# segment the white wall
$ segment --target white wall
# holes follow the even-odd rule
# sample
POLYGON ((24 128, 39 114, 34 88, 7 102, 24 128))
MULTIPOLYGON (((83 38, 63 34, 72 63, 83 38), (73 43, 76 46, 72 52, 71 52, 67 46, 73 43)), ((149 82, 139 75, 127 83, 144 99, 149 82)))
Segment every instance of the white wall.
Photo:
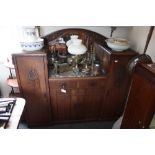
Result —
POLYGON ((147 55, 148 53, 151 57, 154 63, 155 61, 155 32, 154 30, 152 37, 150 41, 150 43, 147 50, 147 55))
MULTIPOLYGON (((138 26, 130 28, 129 33, 129 39, 131 42, 131 48, 132 48, 138 52, 141 53, 143 53, 146 42, 147 37, 149 30, 150 27, 148 26, 138 26)), ((153 61, 155 62, 155 29, 152 36, 152 37, 148 46, 148 48, 146 52, 146 54, 150 55, 153 61)))
POLYGON ((20 44, 19 45, 18 31, 18 27, 16 26, 0 26, 0 47, 1 51, 0 60, 0 86, 1 92, 3 97, 8 97, 9 92, 10 94, 11 88, 8 86, 7 85, 6 80, 9 76, 9 69, 4 66, 3 64, 6 60, 8 57, 11 61, 11 53, 16 53, 20 51, 21 51, 20 44))
POLYGON ((9 93, 10 93, 11 89, 7 84, 6 81, 9 76, 9 69, 7 68, 2 64, 0 64, 0 84, 1 92, 3 97, 8 97, 9 93))

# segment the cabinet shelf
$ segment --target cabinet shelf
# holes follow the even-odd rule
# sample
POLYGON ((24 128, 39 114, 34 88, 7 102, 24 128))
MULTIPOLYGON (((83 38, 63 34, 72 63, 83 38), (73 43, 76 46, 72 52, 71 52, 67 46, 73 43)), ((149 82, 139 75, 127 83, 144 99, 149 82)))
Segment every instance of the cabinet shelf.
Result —
POLYGON ((87 75, 80 73, 82 74, 76 75, 75 75, 73 71, 70 71, 58 74, 59 75, 55 75, 52 70, 49 70, 48 74, 49 72, 49 78, 77 78, 75 77, 80 78, 87 77, 85 78, 90 77, 102 77, 107 75, 105 74, 101 73, 103 74, 100 73, 99 75, 90 75, 92 74, 87 75))

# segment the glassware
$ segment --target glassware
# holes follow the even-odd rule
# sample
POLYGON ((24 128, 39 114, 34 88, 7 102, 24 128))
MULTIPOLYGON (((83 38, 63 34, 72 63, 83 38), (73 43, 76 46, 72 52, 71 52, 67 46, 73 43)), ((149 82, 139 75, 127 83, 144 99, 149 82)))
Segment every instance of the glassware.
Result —
POLYGON ((67 62, 70 66, 72 64, 73 60, 74 59, 70 56, 68 56, 67 58, 67 62))
POLYGON ((54 66, 55 76, 58 76, 58 61, 56 59, 54 62, 54 66))
POLYGON ((80 75, 80 71, 78 65, 80 60, 80 56, 86 53, 87 49, 83 43, 82 45, 82 40, 80 39, 76 39, 72 42, 73 43, 69 45, 68 48, 68 52, 73 55, 75 56, 75 67, 73 68, 73 72, 74 72, 76 76, 80 75))
POLYGON ((75 55, 75 67, 73 68, 73 72, 74 72, 76 76, 78 76, 80 72, 78 65, 79 55, 75 55))
POLYGON ((97 76, 98 74, 99 76, 100 70, 100 64, 96 63, 94 63, 93 71, 93 75, 97 76))

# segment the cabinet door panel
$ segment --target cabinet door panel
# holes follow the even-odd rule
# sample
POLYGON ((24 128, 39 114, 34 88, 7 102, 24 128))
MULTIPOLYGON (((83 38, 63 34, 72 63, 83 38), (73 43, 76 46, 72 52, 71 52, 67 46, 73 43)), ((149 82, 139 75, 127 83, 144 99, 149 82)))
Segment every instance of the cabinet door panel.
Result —
POLYGON ((150 82, 143 77, 140 76, 136 74, 133 76, 133 80, 132 84, 131 89, 128 100, 124 115, 121 128, 147 128, 149 125, 152 115, 154 113, 155 103, 154 105, 155 99, 155 98, 153 94, 155 93, 155 88, 153 87, 152 86, 150 82))
POLYGON ((55 122, 60 121, 60 122, 63 121, 69 121, 71 118, 71 108, 70 93, 63 93, 59 90, 54 89, 50 91, 51 100, 51 104, 52 110, 53 121, 57 121, 55 122))
POLYGON ((85 100, 87 104, 87 117, 89 118, 96 119, 100 117, 100 107, 104 105, 104 89, 95 89, 93 90, 87 90, 85 98, 87 100, 85 100))
POLYGON ((20 86, 20 88, 24 98, 26 99, 26 118, 29 126, 30 125, 36 125, 45 124, 50 122, 51 116, 49 100, 49 93, 47 83, 47 77, 45 63, 45 57, 43 56, 32 56, 28 55, 30 56, 18 56, 14 57, 15 59, 16 71, 20 86))
POLYGON ((127 65, 132 56, 123 54, 125 55, 113 55, 112 59, 111 60, 111 65, 108 78, 106 91, 105 98, 106 105, 104 107, 102 115, 102 118, 114 120, 118 119, 122 114, 123 112, 129 87, 130 81, 129 75, 127 69, 127 65))
POLYGON ((115 91, 111 90, 108 90, 105 95, 105 104, 102 110, 102 118, 107 119, 108 119, 112 120, 117 118, 122 112, 124 107, 124 103, 123 101, 119 99, 118 101, 117 99, 119 95, 120 95, 122 90, 116 90, 118 91, 114 90, 115 91))
POLYGON ((79 94, 78 90, 76 94, 74 93, 71 97, 71 103, 72 107, 71 109, 72 115, 72 119, 75 120, 80 120, 85 119, 86 115, 86 111, 87 111, 85 104, 85 95, 83 95, 79 94))
POLYGON ((76 83, 76 81, 71 81, 64 79, 49 79, 50 93, 51 101, 52 113, 53 119, 51 119, 55 122, 61 122, 70 121, 71 119, 71 93, 73 91, 69 88, 75 87, 76 83))
POLYGON ((59 121, 65 121, 70 120, 70 95, 66 95, 66 94, 61 95, 57 94, 56 98, 57 102, 56 101, 57 104, 58 118, 59 121))
POLYGON ((100 115, 100 108, 104 102, 104 90, 102 89, 90 90, 84 89, 86 90, 78 90, 76 94, 75 93, 71 95, 72 113, 72 114, 73 119, 77 119, 77 120, 81 119, 92 120, 90 119, 94 120, 98 119, 100 115), (82 94, 81 93, 81 92, 86 92, 82 94))

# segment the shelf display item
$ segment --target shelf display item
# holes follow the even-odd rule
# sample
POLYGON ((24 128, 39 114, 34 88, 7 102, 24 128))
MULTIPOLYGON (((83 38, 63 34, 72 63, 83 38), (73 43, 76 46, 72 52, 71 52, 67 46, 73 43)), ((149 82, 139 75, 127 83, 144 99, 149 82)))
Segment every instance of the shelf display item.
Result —
POLYGON ((26 26, 28 27, 24 27, 22 28, 23 34, 23 38, 20 42, 20 44, 23 50, 28 51, 36 51, 42 49, 44 45, 44 40, 38 36, 40 35, 39 34, 38 27, 34 26, 26 26))
POLYGON ((130 47, 129 42, 129 41, 123 38, 110 38, 105 40, 109 48, 110 47, 112 50, 117 51, 119 51, 117 52, 126 50, 130 47))
POLYGON ((68 52, 73 55, 75 55, 75 62, 76 64, 74 68, 73 67, 73 71, 74 71, 76 75, 79 75, 79 69, 78 65, 79 55, 85 54, 87 50, 86 46, 82 44, 82 40, 80 39, 74 39, 74 40, 68 47, 68 52))

